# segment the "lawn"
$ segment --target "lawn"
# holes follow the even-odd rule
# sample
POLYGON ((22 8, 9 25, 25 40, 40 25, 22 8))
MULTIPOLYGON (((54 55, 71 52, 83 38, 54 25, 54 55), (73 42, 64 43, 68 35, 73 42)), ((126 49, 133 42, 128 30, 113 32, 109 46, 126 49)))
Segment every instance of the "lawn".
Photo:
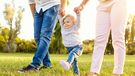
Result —
MULTIPOLYGON (((53 64, 53 68, 49 69, 43 69, 39 71, 35 72, 29 72, 22 74, 18 73, 17 71, 24 66, 26 66, 30 63, 33 56, 33 54, 23 53, 0 53, 0 76, 74 76, 72 72, 72 70, 68 71, 66 71, 60 66, 59 61, 62 59, 66 59, 67 57, 67 55, 63 55, 53 54, 51 56, 51 60, 53 64)), ((124 74, 121 76, 135 76, 135 55, 127 55, 126 57, 126 61, 124 69, 124 74)), ((102 67, 100 76, 111 76, 113 68, 113 55, 105 55, 105 57, 102 67)), ((83 55, 79 58, 78 62, 79 60, 79 66, 81 74, 81 76, 88 76, 86 75, 89 71, 91 60, 91 54, 87 54, 89 55, 83 55)))

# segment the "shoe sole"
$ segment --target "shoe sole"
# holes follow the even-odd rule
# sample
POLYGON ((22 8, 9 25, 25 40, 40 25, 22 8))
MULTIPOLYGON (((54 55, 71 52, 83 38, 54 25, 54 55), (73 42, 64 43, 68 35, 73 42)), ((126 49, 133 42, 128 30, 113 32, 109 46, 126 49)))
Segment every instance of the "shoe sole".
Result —
POLYGON ((22 74, 23 73, 25 73, 21 71, 17 71, 22 74))
POLYGON ((66 64, 60 61, 61 66, 66 70, 68 70, 66 71, 70 70, 64 67, 66 64))

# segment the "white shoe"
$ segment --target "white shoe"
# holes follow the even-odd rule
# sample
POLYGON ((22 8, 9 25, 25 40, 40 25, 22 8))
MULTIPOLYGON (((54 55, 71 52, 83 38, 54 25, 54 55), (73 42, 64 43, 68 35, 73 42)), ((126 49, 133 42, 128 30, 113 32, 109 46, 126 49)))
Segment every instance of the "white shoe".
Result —
POLYGON ((69 70, 70 69, 70 65, 67 61, 61 60, 60 63, 65 70, 69 70))

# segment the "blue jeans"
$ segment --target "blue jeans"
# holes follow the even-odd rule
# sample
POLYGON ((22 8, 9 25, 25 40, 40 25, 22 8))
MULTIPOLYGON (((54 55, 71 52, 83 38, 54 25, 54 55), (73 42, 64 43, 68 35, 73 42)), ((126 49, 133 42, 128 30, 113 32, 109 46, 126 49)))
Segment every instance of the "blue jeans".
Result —
POLYGON ((80 74, 78 66, 77 58, 82 55, 83 49, 82 50, 82 45, 76 45, 78 46, 70 47, 66 47, 69 54, 68 56, 67 63, 68 61, 71 65, 72 63, 73 70, 75 74, 79 75, 80 74))
POLYGON ((58 17, 58 13, 59 5, 56 5, 52 7, 43 12, 41 9, 40 13, 35 12, 34 17, 34 37, 37 44, 37 49, 35 54, 34 55, 32 63, 30 65, 34 67, 39 67, 42 62, 43 62, 44 67, 45 66, 49 66, 53 65, 51 63, 49 54, 48 49, 50 43, 50 39, 54 28, 58 20, 57 15, 58 17))

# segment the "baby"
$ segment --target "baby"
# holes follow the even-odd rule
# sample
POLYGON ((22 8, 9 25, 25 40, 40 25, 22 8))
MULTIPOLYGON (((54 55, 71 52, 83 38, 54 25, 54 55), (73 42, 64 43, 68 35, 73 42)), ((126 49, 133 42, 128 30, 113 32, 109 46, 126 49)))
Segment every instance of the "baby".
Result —
POLYGON ((68 52, 68 56, 67 60, 61 60, 60 63, 65 70, 69 70, 72 65, 74 73, 76 76, 77 76, 81 75, 80 74, 78 66, 77 58, 81 55, 82 55, 83 50, 82 47, 82 42, 79 35, 81 34, 79 34, 80 22, 80 14, 77 14, 76 17, 70 14, 69 14, 64 17, 60 19, 61 29, 63 43, 66 48, 68 52))

